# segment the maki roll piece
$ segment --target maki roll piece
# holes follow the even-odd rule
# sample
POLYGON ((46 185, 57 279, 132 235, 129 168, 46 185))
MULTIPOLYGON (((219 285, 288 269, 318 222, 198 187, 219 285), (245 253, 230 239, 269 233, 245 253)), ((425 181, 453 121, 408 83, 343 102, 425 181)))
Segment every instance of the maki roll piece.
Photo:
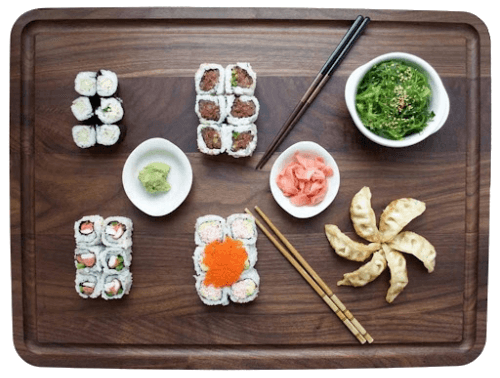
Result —
POLYGON ((207 215, 197 219, 195 227, 195 243, 198 245, 209 244, 214 241, 222 241, 224 240, 226 224, 225 219, 219 216, 213 215, 207 215))
POLYGON ((237 125, 249 124, 253 123, 257 120, 260 108, 259 102, 255 96, 237 96, 231 95, 227 97, 227 123, 237 125))
POLYGON ((101 295, 102 285, 99 278, 101 278, 97 274, 89 273, 83 273, 77 272, 75 280, 75 289, 78 294, 83 298, 87 299, 92 297, 92 299, 97 298, 101 295))
POLYGON ((204 245, 196 247, 194 252, 193 257, 194 266, 195 270, 198 275, 204 274, 208 271, 208 267, 203 263, 205 247, 205 245, 204 245))
POLYGON ((101 252, 100 257, 100 263, 102 267, 105 272, 113 272, 117 273, 121 271, 126 268, 130 268, 132 259, 132 254, 131 249, 125 249, 113 247, 108 247, 101 252))
POLYGON ((249 125, 235 126, 234 127, 228 126, 223 130, 223 143, 226 147, 226 152, 230 155, 236 158, 243 157, 247 157, 252 155, 257 145, 257 129, 254 123, 249 125))
POLYGON ((95 96, 97 89, 97 73, 95 72, 86 71, 78 73, 74 81, 74 88, 76 92, 83 96, 95 96))
POLYGON ((229 231, 229 235, 236 240, 241 240, 245 244, 255 244, 257 239, 257 229, 254 217, 245 213, 240 214, 233 214, 227 218, 227 223, 229 231))
POLYGON ((195 112, 199 119, 200 123, 205 124, 220 124, 225 120, 226 116, 226 101, 224 96, 204 95, 197 95, 196 98, 195 108, 195 112))
POLYGON ((202 275, 196 277, 195 287, 198 294, 203 303, 210 306, 215 305, 222 305, 224 306, 229 304, 229 301, 227 288, 221 287, 216 287, 212 285, 206 285, 204 281, 206 276, 202 275))
POLYGON ((132 284, 132 273, 128 269, 124 269, 124 270, 118 273, 112 273, 104 275, 103 279, 102 288, 102 298, 107 300, 114 299, 120 299, 125 295, 129 294, 132 284))
POLYGON ((222 135, 221 128, 216 125, 206 125, 200 124, 197 129, 197 145, 199 150, 203 153, 209 155, 217 155, 223 153, 225 149, 222 145, 222 135))
POLYGON ((92 147, 96 144, 97 138, 96 131, 94 126, 82 125, 75 125, 72 129, 72 133, 73 139, 75 143, 78 147, 83 149, 92 147))
POLYGON ((199 68, 195 74, 195 90, 197 94, 204 95, 220 95, 224 94, 224 86, 225 88, 224 77, 225 71, 223 67, 217 64, 202 63, 199 68))
POLYGON ((103 231, 104 220, 101 216, 97 215, 91 215, 89 216, 85 216, 80 219, 74 223, 74 235, 77 245, 95 245, 100 244, 101 240, 102 231, 103 231))
POLYGON ((255 269, 251 269, 245 272, 244 272, 238 281, 231 285, 229 295, 232 302, 239 303, 247 303, 254 300, 257 296, 259 292, 260 277, 255 269))
POLYGON ((102 97, 109 97, 115 94, 117 90, 118 86, 118 80, 117 75, 113 71, 105 70, 100 70, 97 76, 97 81, 96 90, 98 95, 102 97))
POLYGON ((253 96, 256 86, 256 81, 257 79, 256 74, 249 63, 238 63, 236 64, 232 64, 227 66, 225 70, 225 86, 226 94, 242 95, 253 96))
POLYGON ((129 218, 118 216, 114 216, 104 219, 104 228, 102 234, 102 242, 105 246, 112 247, 118 247, 126 249, 130 248, 132 245, 132 236, 133 226, 132 222, 129 218))
POLYGON ((93 108, 89 98, 85 96, 81 96, 72 101, 71 110, 73 114, 78 121, 85 121, 90 119, 94 114, 93 108))
POLYGON ((93 246, 78 246, 75 251, 75 268, 80 272, 90 273, 91 272, 101 272, 102 268, 100 261, 100 255, 104 248, 98 244, 93 246))
POLYGON ((101 98, 100 105, 95 112, 100 121, 105 124, 112 124, 118 122, 123 118, 124 112, 122 105, 122 100, 118 98, 111 97, 109 98, 101 98))
POLYGON ((116 125, 104 124, 96 126, 96 143, 100 145, 109 146, 115 145, 120 140, 121 132, 120 127, 116 125))

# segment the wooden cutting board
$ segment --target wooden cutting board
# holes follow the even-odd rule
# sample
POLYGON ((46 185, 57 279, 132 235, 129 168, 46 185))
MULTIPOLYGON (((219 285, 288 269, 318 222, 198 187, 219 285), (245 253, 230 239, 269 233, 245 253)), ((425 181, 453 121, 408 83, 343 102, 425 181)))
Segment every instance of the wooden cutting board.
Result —
POLYGON ((460 365, 474 360, 483 350, 486 335, 491 121, 490 42, 485 24, 469 13, 327 9, 257 9, 138 8, 130 9, 36 9, 21 16, 12 29, 10 120, 12 273, 14 338, 17 351, 26 361, 39 366, 157 368, 325 368, 460 365), (257 241, 261 294, 251 304, 205 307, 195 293, 193 261, 195 220, 206 213, 227 216, 259 205, 370 333, 375 343, 361 345, 262 233, 257 241), (380 54, 399 50, 421 56, 438 71, 451 99, 451 112, 443 129, 423 142, 404 149, 384 148, 369 141, 354 127, 343 98, 347 77, 356 68, 380 54), (334 254, 323 232, 325 223, 337 224, 349 237, 357 238, 348 215, 351 197, 364 186, 370 186, 377 218, 391 200, 409 196, 425 202, 428 209, 406 228, 426 237, 437 249, 437 268, 430 275, 416 258, 407 257, 409 284, 392 305, 384 301, 390 278, 387 271, 364 288, 335 287, 344 274, 360 266, 334 254), (201 62, 225 64, 250 61, 258 76, 256 95, 260 102, 257 151, 252 158, 210 157, 197 153, 194 74, 201 62), (135 278, 130 295, 119 301, 83 300, 74 292, 73 223, 84 215, 125 215, 134 221, 132 270, 135 278), (123 191, 121 175, 126 158, 137 145, 152 137, 164 137, 180 147, 190 159, 194 175, 193 187, 185 202, 172 214, 159 218, 149 217, 133 206, 123 191), (341 186, 334 203, 318 216, 307 220, 295 219, 282 210, 272 198, 268 175, 274 159, 288 146, 302 140, 316 141, 330 152, 340 168, 341 186), (76 123, 69 107, 75 97, 73 81, 78 71, 110 69, 118 74, 125 113, 126 138, 114 148, 88 151, 75 147, 70 128, 76 123), (260 172, 253 168, 299 99, 358 13, 373 20, 335 74, 291 134, 260 172))

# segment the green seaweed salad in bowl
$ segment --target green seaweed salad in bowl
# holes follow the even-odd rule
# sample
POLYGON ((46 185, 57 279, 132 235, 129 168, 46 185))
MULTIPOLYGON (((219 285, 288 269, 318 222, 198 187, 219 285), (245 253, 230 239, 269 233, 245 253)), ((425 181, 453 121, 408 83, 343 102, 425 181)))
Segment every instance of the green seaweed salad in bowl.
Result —
POLYGON ((416 56, 410 54, 397 52, 382 55, 372 60, 354 71, 347 81, 345 94, 347 106, 356 125, 363 134, 373 141, 382 145, 392 147, 403 147, 412 145, 421 141, 437 131, 444 125, 449 113, 449 98, 438 74, 428 63, 416 56))

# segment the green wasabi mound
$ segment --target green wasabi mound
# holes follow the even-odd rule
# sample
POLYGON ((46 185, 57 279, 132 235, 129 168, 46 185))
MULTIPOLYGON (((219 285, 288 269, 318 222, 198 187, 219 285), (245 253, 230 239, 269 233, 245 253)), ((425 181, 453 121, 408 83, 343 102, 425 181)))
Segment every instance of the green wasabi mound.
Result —
POLYGON ((144 187, 149 193, 166 192, 170 190, 171 188, 170 184, 167 181, 167 177, 170 170, 170 166, 164 163, 154 162, 149 164, 141 170, 138 177, 144 187))

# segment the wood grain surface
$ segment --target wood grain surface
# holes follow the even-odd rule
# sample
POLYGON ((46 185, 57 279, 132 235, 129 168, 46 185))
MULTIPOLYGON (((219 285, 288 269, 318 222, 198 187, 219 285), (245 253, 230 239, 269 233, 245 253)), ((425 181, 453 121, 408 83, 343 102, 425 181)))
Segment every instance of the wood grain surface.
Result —
POLYGON ((34 10, 22 16, 13 27, 11 55, 11 227, 14 335, 16 349, 25 360, 38 366, 169 368, 325 368, 460 365, 474 360, 483 350, 486 334, 491 105, 490 90, 490 43, 486 28, 478 18, 468 13, 381 11, 376 10, 136 8, 132 9, 68 9, 34 10), (197 217, 207 214, 226 216, 257 205, 265 212, 376 340, 372 345, 361 345, 262 233, 257 242, 259 257, 256 267, 261 277, 261 294, 252 304, 209 307, 202 304, 195 291, 193 275, 194 225, 197 217), (390 149, 373 144, 355 129, 343 98, 346 79, 355 68, 378 55, 393 51, 404 51, 425 58, 441 76, 451 101, 450 115, 443 129, 423 142, 405 149, 390 149), (387 204, 396 198, 413 197, 425 202, 428 209, 405 228, 426 237, 437 249, 437 267, 431 275, 418 260, 407 257, 409 284, 392 305, 384 301, 390 278, 387 271, 365 288, 335 287, 342 275, 360 266, 335 255, 323 232, 324 225, 331 222, 357 241, 349 216, 350 199, 363 186, 371 187, 373 207, 378 218, 387 204), (201 62, 227 63, 249 61, 258 74, 256 95, 261 105, 258 127, 258 146, 253 158, 209 157, 197 152, 194 73, 201 62), (130 295, 119 301, 83 300, 74 292, 73 223, 83 215, 125 215, 134 221, 132 272, 135 280, 130 295), (193 187, 185 202, 171 215, 151 218, 133 206, 122 189, 121 174, 126 158, 137 145, 153 136, 169 139, 187 154, 194 172, 193 187), (340 168, 341 186, 334 203, 315 218, 304 220, 292 218, 274 202, 269 187, 269 170, 277 156, 291 144, 304 140, 316 141, 330 152, 340 168), (103 69, 115 70, 119 77, 119 95, 124 102, 126 135, 122 143, 110 149, 80 150, 72 141, 71 128, 76 122, 69 108, 74 97, 73 81, 78 71, 103 69), (254 169, 263 152, 358 13, 373 20, 305 116, 261 171, 254 169))

